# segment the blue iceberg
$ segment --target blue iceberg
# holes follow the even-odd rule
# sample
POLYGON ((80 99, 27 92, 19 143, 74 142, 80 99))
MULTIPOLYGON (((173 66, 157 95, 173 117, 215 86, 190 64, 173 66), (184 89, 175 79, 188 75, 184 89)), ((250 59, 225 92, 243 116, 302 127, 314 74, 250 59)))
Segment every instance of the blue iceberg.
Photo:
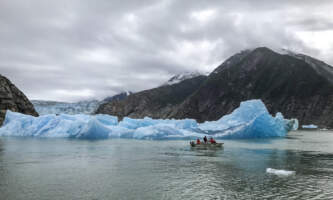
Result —
POLYGON ((5 120, 3 125, 0 129, 0 136, 60 137, 91 139, 122 138, 149 139, 192 139, 205 136, 211 136, 220 139, 254 138, 283 137, 291 130, 296 130, 298 127, 298 121, 294 119, 289 120, 284 118, 281 113, 277 113, 275 117, 269 114, 265 106, 261 100, 249 100, 241 103, 240 107, 234 110, 231 114, 227 115, 216 121, 209 121, 202 123, 198 123, 192 119, 174 120, 176 119, 154 119, 147 117, 140 119, 133 119, 125 117, 120 123, 117 117, 103 114, 95 115, 87 115, 83 114, 73 115, 63 114, 57 115, 51 114, 38 117, 7 111, 5 120))
POLYGON ((310 125, 302 125, 302 128, 305 129, 317 129, 318 127, 319 126, 312 124, 308 124, 310 125))

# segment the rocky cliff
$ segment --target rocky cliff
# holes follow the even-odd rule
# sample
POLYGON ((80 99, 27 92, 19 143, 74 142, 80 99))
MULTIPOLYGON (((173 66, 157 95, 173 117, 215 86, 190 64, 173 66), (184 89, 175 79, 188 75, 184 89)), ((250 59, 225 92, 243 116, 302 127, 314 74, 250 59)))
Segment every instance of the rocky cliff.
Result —
POLYGON ((0 124, 2 124, 5 117, 6 110, 8 110, 8 109, 13 111, 31 115, 35 116, 39 116, 38 115, 34 108, 32 104, 24 94, 9 80, 5 77, 1 75, 0 76, 0 124))

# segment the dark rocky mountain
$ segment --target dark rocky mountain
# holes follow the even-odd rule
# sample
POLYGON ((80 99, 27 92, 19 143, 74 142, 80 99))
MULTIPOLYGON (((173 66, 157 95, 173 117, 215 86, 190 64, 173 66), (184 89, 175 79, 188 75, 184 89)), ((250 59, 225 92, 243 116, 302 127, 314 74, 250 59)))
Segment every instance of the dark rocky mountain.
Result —
POLYGON ((203 76, 183 81, 177 84, 165 86, 141 92, 130 96, 124 100, 106 104, 98 109, 97 113, 105 113, 122 117, 126 116, 137 118, 148 116, 155 118, 194 118, 200 122, 208 120, 217 120, 222 116, 231 112, 240 105, 240 102, 251 99, 262 99, 266 105, 270 113, 282 112, 286 118, 297 118, 301 124, 316 124, 322 127, 333 128, 333 68, 325 63, 308 56, 291 52, 279 53, 264 47, 260 47, 252 50, 246 50, 232 56, 210 74, 208 78, 203 76))
POLYGON ((1 75, 0 76, 0 125, 2 124, 5 117, 6 111, 8 109, 13 111, 31 115, 35 116, 39 116, 38 115, 34 108, 32 104, 24 94, 9 80, 5 77, 1 75))
POLYGON ((212 120, 216 120, 238 107, 241 101, 252 99, 262 99, 271 113, 282 112, 286 118, 297 118, 301 124, 308 124, 313 123, 325 127, 333 127, 333 88, 332 79, 333 68, 325 63, 304 55, 298 54, 279 54, 267 48, 262 47, 233 56, 215 70, 193 95, 186 99, 178 109, 173 112, 172 117, 181 118, 187 117, 196 119, 199 121, 212 120))
POLYGON ((207 76, 200 76, 200 75, 193 78, 186 79, 178 83, 174 83, 169 85, 164 85, 157 88, 147 90, 129 95, 128 97, 122 100, 118 100, 107 103, 100 105, 96 112, 99 113, 115 115, 121 118, 128 116, 134 118, 142 118, 148 116, 154 118, 168 118, 171 112, 172 112, 190 95, 206 80, 207 76))

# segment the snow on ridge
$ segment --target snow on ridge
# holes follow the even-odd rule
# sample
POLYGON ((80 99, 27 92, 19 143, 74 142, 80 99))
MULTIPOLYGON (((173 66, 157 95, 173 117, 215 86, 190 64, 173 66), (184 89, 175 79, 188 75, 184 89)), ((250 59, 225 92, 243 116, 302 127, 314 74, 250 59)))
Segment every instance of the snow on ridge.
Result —
POLYGON ((204 72, 204 73, 202 72, 194 71, 192 72, 187 72, 179 74, 176 75, 169 79, 166 83, 162 84, 163 85, 171 85, 176 84, 188 79, 194 78, 200 76, 208 76, 209 74, 209 72, 204 72))
POLYGON ((293 51, 289 49, 283 48, 277 48, 272 50, 277 53, 282 55, 286 55, 295 56, 299 54, 299 53, 293 51))

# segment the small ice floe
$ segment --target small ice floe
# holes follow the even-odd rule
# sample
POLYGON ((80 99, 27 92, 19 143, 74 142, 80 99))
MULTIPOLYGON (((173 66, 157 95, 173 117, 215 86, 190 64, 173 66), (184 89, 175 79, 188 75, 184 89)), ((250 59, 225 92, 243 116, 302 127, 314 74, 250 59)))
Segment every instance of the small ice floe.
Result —
POLYGON ((302 125, 302 128, 307 129, 316 129, 319 127, 317 125, 311 124, 309 125, 302 125))
POLYGON ((274 174, 278 176, 286 176, 295 175, 296 173, 295 171, 281 170, 271 168, 267 168, 266 171, 266 173, 274 174))
POLYGON ((324 128, 320 129, 320 131, 328 131, 328 129, 327 128, 324 128))

